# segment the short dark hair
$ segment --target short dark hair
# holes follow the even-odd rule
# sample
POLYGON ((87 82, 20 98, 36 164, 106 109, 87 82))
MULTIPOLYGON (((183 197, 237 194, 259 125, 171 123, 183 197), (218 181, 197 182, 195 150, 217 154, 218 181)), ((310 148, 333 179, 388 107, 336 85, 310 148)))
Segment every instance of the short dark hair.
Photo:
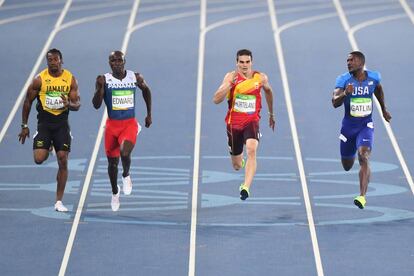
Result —
POLYGON ((363 65, 364 63, 365 65, 365 56, 362 52, 358 51, 353 51, 349 53, 354 56, 355 56, 361 60, 363 65))
POLYGON ((238 50, 236 56, 236 61, 238 61, 239 56, 244 56, 244 55, 252 57, 251 58, 251 60, 253 60, 252 53, 250 50, 246 49, 240 49, 242 50, 238 50))
POLYGON ((61 60, 63 59, 62 53, 60 52, 61 51, 55 48, 53 48, 49 50, 48 51, 46 54, 46 60, 49 53, 50 54, 58 54, 61 60))
POLYGON ((111 52, 109 56, 109 60, 111 57, 111 56, 116 55, 121 55, 125 60, 125 55, 122 51, 116 50, 115 50, 111 52))

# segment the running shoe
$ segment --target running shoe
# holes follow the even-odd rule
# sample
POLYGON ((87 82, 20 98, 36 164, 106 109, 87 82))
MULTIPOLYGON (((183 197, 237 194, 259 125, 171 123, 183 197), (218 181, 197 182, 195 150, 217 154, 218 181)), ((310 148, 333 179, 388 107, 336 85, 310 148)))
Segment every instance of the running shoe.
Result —
POLYGON ((250 196, 249 189, 243 182, 240 186, 239 191, 240 189, 240 198, 241 200, 245 200, 250 196))
POLYGON ((132 191, 132 183, 130 175, 129 175, 124 178, 125 177, 122 177, 123 187, 123 191, 125 195, 130 195, 132 191))
POLYGON ((246 162, 244 158, 242 159, 241 168, 245 168, 245 166, 246 162))
POLYGON ((120 193, 120 187, 121 186, 117 185, 118 190, 117 194, 112 194, 111 205, 111 207, 114 212, 119 210, 120 205, 120 199, 119 201, 120 193))
POLYGON ((366 200, 364 196, 358 196, 354 198, 354 203, 358 208, 363 209, 364 209, 364 208, 366 204, 366 200))
POLYGON ((66 212, 69 210, 63 205, 62 201, 57 201, 54 206, 55 211, 60 212, 66 212))

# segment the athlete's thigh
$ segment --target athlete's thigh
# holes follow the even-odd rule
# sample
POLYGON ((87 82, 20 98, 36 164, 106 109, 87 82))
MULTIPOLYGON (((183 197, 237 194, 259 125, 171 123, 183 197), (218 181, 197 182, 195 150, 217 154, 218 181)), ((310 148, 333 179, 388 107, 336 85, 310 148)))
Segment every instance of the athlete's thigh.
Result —
POLYGON ((374 129, 370 127, 367 126, 361 129, 356 138, 356 142, 357 148, 363 147, 363 146, 367 147, 371 150, 372 150, 374 134, 374 129))
POLYGON ((243 152, 244 140, 243 135, 243 131, 239 129, 234 128, 230 125, 227 125, 227 135, 228 139, 229 153, 233 156, 241 155, 243 152))
POLYGON ((123 128, 120 133, 118 138, 118 142, 121 146, 122 145, 124 141, 129 141, 133 146, 134 144, 135 146, 137 137, 141 129, 141 127, 135 119, 136 118, 131 118, 133 119, 129 119, 124 122, 123 123, 123 128))
POLYGON ((341 132, 339 137, 340 141, 340 152, 342 159, 353 159, 355 156, 357 149, 356 141, 357 133, 355 129, 351 127, 347 126, 344 126, 341 128, 341 132))
POLYGON ((70 152, 71 146, 71 141, 72 139, 70 131, 70 127, 67 121, 64 121, 55 126, 52 131, 52 137, 53 145, 55 149, 56 152, 63 151, 70 152))
POLYGON ((244 144, 246 144, 246 141, 249 139, 254 139, 258 141, 259 141, 261 135, 260 133, 259 126, 259 122, 257 121, 253 121, 249 123, 248 123, 243 130, 243 134, 244 144))
POLYGON ((51 138, 52 140, 51 134, 51 130, 49 124, 45 123, 38 123, 37 128, 37 130, 33 137, 33 150, 40 149, 46 149, 48 150, 51 144, 51 138))
POLYGON ((120 145, 118 142, 118 138, 119 134, 117 128, 112 124, 111 124, 107 121, 105 128, 104 136, 105 150, 107 157, 119 157, 120 153, 120 145))

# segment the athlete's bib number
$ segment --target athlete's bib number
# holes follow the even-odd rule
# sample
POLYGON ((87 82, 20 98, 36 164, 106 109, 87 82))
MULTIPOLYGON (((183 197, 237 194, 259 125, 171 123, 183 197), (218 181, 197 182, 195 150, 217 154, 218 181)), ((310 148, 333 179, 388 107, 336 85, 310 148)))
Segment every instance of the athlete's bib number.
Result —
POLYGON ((365 117, 371 114, 372 112, 372 100, 369 98, 351 98, 350 105, 350 115, 354 117, 365 117))
POLYGON ((254 113, 256 110, 256 96, 252 95, 236 95, 236 97, 234 107, 234 111, 238 112, 249 113, 254 113))
POLYGON ((64 106, 63 102, 61 98, 61 93, 59 92, 48 92, 47 94, 46 92, 45 103, 46 108, 53 110, 62 109, 64 106))
POLYGON ((112 109, 115 110, 123 110, 130 109, 134 107, 134 91, 132 90, 113 90, 112 93, 112 109))

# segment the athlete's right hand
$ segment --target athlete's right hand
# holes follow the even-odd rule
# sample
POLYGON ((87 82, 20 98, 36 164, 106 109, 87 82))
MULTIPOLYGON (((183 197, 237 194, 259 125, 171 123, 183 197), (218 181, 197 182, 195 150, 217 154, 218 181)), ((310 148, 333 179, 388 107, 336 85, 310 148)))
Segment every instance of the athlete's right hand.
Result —
POLYGON ((30 131, 28 127, 25 128, 22 128, 21 131, 18 136, 19 138, 19 142, 21 142, 21 144, 24 144, 27 136, 28 138, 30 135, 30 131))
POLYGON ((354 90, 353 84, 351 83, 350 83, 346 86, 345 93, 347 95, 353 94, 352 93, 354 90))

